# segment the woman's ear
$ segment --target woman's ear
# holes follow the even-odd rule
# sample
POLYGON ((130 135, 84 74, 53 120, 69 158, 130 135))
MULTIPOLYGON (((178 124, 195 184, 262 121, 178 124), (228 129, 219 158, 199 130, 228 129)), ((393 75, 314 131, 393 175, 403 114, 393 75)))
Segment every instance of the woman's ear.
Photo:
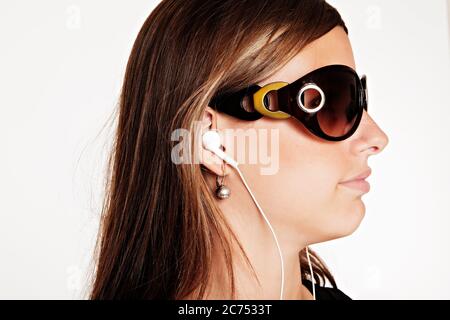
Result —
MULTIPOLYGON (((224 166, 224 161, 212 152, 206 149, 201 145, 201 154, 200 161, 201 165, 214 174, 219 176, 223 176, 227 174, 227 165, 224 166)), ((201 127, 202 125, 202 135, 209 130, 215 130, 220 133, 217 129, 217 121, 218 115, 216 111, 207 105, 203 113, 202 122, 201 127)))

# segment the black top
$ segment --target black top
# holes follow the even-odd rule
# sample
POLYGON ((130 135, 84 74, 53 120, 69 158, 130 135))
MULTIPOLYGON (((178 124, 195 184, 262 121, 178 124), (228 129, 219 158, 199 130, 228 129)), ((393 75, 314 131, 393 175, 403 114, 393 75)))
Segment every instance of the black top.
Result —
MULTIPOLYGON (((322 287, 318 285, 315 286, 316 300, 353 300, 340 290, 336 288, 326 287, 322 287)), ((312 283, 311 281, 306 279, 302 279, 302 282, 305 287, 312 293, 312 283)))

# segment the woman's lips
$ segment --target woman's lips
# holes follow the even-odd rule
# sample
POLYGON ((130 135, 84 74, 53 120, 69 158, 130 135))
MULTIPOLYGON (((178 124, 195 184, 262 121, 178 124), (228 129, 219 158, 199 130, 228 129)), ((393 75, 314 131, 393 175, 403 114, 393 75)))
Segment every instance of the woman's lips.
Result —
POLYGON ((349 188, 350 188, 362 191, 366 193, 369 192, 370 188, 370 185, 366 180, 362 179, 358 179, 356 180, 349 181, 347 182, 342 182, 338 184, 340 184, 349 188))

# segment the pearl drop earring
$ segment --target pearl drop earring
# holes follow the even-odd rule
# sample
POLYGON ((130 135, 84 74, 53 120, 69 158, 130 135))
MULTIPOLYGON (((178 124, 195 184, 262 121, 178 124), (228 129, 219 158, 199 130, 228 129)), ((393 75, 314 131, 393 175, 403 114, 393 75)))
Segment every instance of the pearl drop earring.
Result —
POLYGON ((225 175, 225 162, 222 163, 223 174, 221 177, 218 175, 217 174, 216 181, 216 185, 217 187, 215 193, 217 198, 222 199, 220 200, 229 198, 231 194, 231 190, 226 186, 223 183, 225 175), (221 180, 219 183, 219 178, 221 178, 221 180))

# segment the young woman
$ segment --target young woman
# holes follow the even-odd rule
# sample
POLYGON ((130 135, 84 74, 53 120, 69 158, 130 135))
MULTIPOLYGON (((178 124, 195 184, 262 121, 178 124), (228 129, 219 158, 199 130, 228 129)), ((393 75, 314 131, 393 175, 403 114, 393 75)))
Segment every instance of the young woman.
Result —
POLYGON ((382 151, 388 143, 388 137, 368 114, 366 78, 357 74, 347 28, 336 10, 323 0, 163 0, 148 17, 138 35, 129 58, 120 101, 117 131, 110 163, 109 177, 98 241, 95 277, 90 298, 98 299, 350 299, 337 286, 333 276, 318 256, 308 245, 350 235, 359 225, 366 211, 361 196, 370 190, 365 179, 370 173, 368 157, 382 151), (271 168, 267 170, 267 162, 236 160, 236 154, 259 155, 264 144, 271 145, 271 168), (207 144, 197 143, 210 130, 219 138, 219 147, 229 158, 207 144), (255 132, 258 143, 234 144, 226 132, 232 132, 239 138, 247 138, 249 132, 255 132), (198 156, 199 161, 176 161, 181 141, 184 147, 181 153, 189 159, 198 156), (183 139, 177 139, 179 132, 190 132, 183 139), (238 161, 238 168, 224 159, 238 161))

